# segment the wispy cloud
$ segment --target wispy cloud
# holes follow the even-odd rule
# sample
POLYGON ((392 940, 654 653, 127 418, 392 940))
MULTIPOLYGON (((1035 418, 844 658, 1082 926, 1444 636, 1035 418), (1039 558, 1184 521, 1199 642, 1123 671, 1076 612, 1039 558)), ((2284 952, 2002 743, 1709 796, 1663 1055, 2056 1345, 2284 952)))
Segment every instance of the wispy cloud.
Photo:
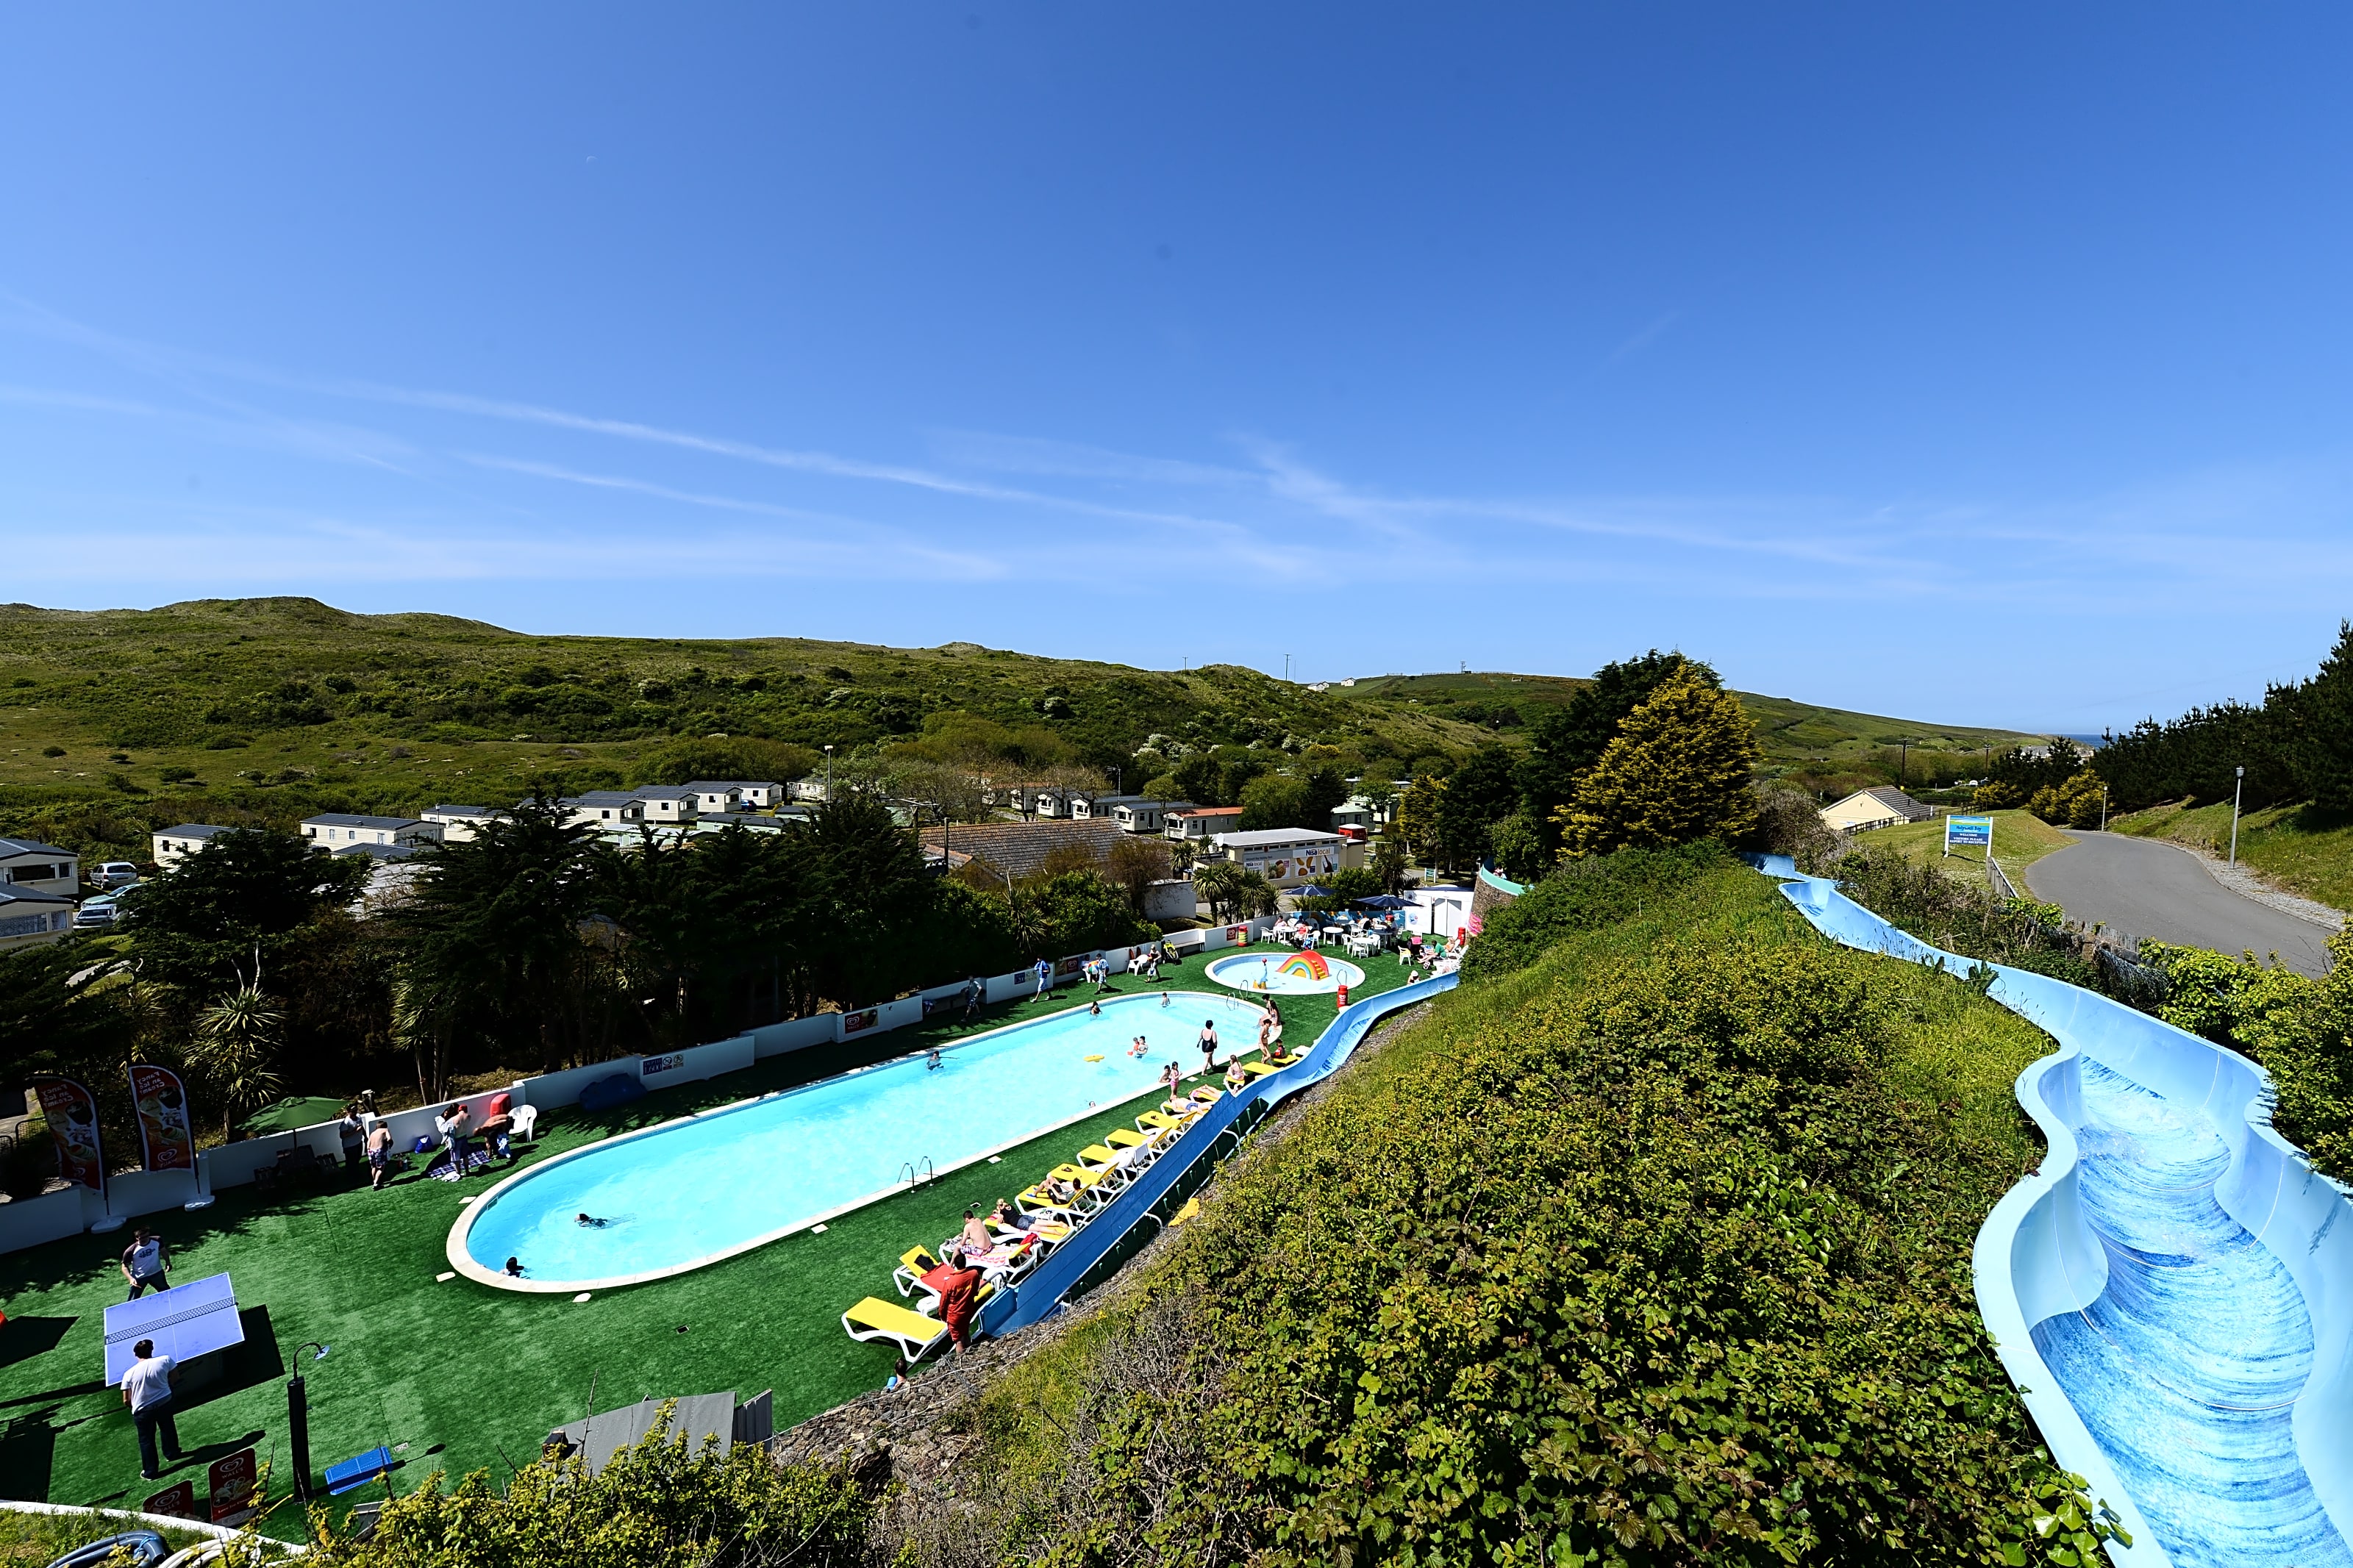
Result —
MULTIPOLYGON (((172 529, 90 517, 72 548, 122 555, 195 537, 219 569, 269 582, 461 575, 814 575, 876 583, 1021 580, 1078 584, 1103 595, 1166 594, 1149 572, 1107 569, 1106 562, 1198 563, 1287 592, 1348 584, 1444 585, 1511 595, 1543 586, 1676 600, 2030 611, 2083 618, 2194 612, 2267 595, 2319 601, 2353 586, 2353 549, 2335 462, 2189 472, 2102 494, 2052 500, 1811 495, 1531 493, 1404 488, 1320 460, 1297 443, 1257 432, 1199 439, 1208 457, 1131 452, 1053 437, 961 428, 920 434, 925 460, 904 463, 520 399, 230 363, 113 336, 0 295, 0 329, 69 345, 102 370, 87 385, 0 384, 0 404, 71 420, 136 422, 206 442, 369 468, 385 478, 363 504, 345 485, 316 484, 318 505, 203 512, 168 509, 172 529), (372 560, 310 551, 322 538, 385 546, 372 560), (2297 563, 2284 585, 2274 565, 2284 551, 2297 563)), ((1641 353, 1685 317, 1667 310, 1618 346, 1612 361, 1641 353)), ((304 490, 298 468, 271 468, 270 500, 304 490)), ((35 576, 68 570, 67 551, 34 546, 35 576)), ((67 486, 65 511, 96 510, 97 485, 67 486)), ((158 512, 151 497, 125 513, 158 512)))

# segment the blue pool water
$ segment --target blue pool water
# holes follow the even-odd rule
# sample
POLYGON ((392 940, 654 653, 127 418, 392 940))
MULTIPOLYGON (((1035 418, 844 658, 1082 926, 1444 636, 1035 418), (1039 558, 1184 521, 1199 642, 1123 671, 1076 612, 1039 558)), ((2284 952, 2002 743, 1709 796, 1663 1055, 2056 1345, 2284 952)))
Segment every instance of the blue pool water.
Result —
MULTIPOLYGON (((1100 1017, 1079 1008, 948 1046, 936 1071, 915 1057, 615 1139, 529 1171, 479 1205, 465 1224, 465 1255, 493 1274, 513 1255, 538 1286, 652 1276, 739 1249, 892 1188, 910 1163, 943 1170, 1153 1089, 1170 1060, 1199 1071, 1198 1033, 1205 1019, 1215 1021, 1227 1052, 1255 1045, 1257 1007, 1240 999, 1178 992, 1166 1008, 1158 995, 1105 998, 1100 1017), (1141 1059, 1125 1053, 1138 1033, 1150 1047, 1141 1059), (600 1229, 576 1224, 580 1213, 608 1220, 600 1229)), ((1044 1173, 1007 1168, 1008 1195, 1044 1173)))
POLYGON ((2172 1562, 2184 1565, 2273 1563, 2307 1568, 2353 1568, 2353 1553, 2327 1518, 2297 1457, 2290 1420, 2315 1365, 2314 1331, 2300 1290, 2278 1260, 2215 1202, 2214 1184, 2229 1167, 2229 1148, 2202 1113, 2183 1110, 2112 1069, 2087 1058, 2081 1064, 2080 1188, 2085 1214, 2107 1257, 2107 1286, 2086 1309, 2045 1319, 2031 1329, 2033 1343, 2119 1472, 2172 1562))
POLYGON ((1208 977, 1219 984, 1238 989, 1281 994, 1330 994, 1343 984, 1356 992, 1365 984, 1365 971, 1352 963, 1331 957, 1324 958, 1325 976, 1320 980, 1300 970, 1305 966, 1295 964, 1290 972, 1282 969, 1293 954, 1252 952, 1215 960, 1207 967, 1208 977))

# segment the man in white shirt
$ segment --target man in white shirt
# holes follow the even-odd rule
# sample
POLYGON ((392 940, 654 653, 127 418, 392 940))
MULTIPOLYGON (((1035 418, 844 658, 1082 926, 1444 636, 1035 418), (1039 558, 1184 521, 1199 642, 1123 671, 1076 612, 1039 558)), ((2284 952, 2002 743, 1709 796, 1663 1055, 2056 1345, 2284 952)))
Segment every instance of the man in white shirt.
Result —
POLYGON ((144 1479, 160 1479, 155 1436, 161 1431, 166 1460, 176 1463, 183 1458, 174 1420, 173 1384, 178 1373, 175 1359, 156 1353, 153 1340, 142 1339, 132 1347, 136 1359, 125 1373, 121 1385, 124 1400, 133 1413, 144 1479))
POLYGON ((137 1300, 148 1288, 161 1291, 169 1288, 167 1276, 168 1258, 164 1246, 153 1231, 142 1227, 137 1231, 133 1241, 121 1255, 120 1263, 124 1277, 131 1288, 125 1300, 137 1300))

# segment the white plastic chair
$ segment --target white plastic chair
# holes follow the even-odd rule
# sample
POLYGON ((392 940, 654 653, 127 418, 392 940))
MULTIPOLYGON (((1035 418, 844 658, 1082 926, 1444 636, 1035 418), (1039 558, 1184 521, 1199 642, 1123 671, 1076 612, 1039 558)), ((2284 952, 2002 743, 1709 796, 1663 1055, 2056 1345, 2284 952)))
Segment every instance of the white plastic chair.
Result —
POLYGON ((530 1142, 535 1137, 536 1107, 526 1104, 512 1109, 511 1113, 512 1127, 510 1136, 511 1142, 530 1142))

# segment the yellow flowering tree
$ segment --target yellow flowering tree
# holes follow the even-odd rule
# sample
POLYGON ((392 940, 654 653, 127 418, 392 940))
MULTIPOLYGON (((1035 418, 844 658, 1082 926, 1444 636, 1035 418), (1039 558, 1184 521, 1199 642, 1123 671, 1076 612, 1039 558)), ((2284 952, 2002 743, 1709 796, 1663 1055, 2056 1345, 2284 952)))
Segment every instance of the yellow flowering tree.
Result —
POLYGON ((1705 668, 1687 663, 1624 719, 1597 764, 1580 778, 1573 799, 1555 813, 1567 857, 1604 854, 1624 847, 1660 847, 1711 837, 1732 840, 1754 826, 1758 809, 1750 779, 1760 754, 1750 719, 1705 668))

